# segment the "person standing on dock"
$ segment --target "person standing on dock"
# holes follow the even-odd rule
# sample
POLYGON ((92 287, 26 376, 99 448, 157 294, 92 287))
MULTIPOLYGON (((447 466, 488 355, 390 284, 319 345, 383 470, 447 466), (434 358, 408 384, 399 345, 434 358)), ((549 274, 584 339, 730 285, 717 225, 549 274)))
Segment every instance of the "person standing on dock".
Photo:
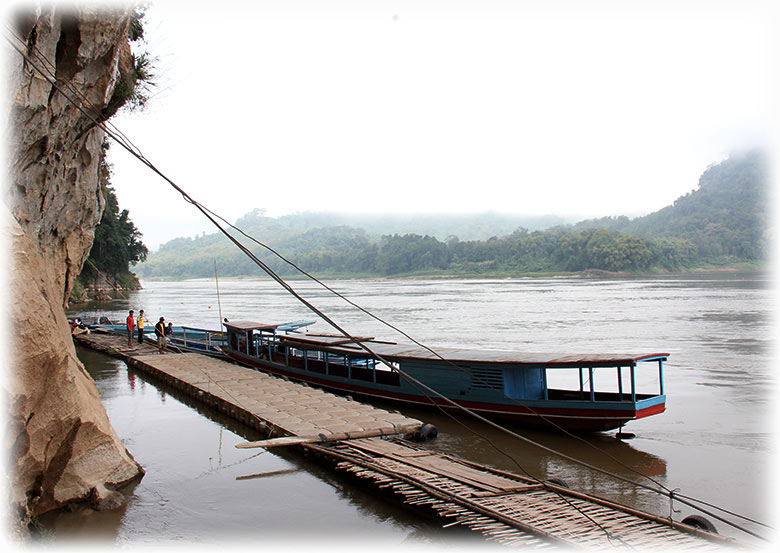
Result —
POLYGON ((128 316, 126 320, 126 326, 128 333, 128 347, 132 347, 132 342, 135 326, 134 311, 130 310, 128 316))
POLYGON ((145 310, 141 309, 137 318, 138 336, 138 343, 141 344, 143 343, 144 335, 144 311, 145 310))
POLYGON ((166 334, 165 321, 164 317, 160 317, 159 321, 155 326, 155 333, 157 337, 159 352, 161 355, 166 345, 166 334))

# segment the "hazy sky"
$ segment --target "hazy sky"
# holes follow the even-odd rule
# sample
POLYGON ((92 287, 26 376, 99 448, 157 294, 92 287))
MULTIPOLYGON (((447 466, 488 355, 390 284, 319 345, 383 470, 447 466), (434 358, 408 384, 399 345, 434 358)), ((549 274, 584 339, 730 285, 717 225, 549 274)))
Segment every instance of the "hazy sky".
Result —
MULTIPOLYGON (((309 210, 372 212, 468 212, 488 210, 522 214, 639 215, 655 211, 696 187, 701 172, 736 149, 771 145, 774 112, 777 22, 769 2, 731 1, 441 1, 282 1, 240 2, 158 2, 147 11, 147 49, 157 58, 158 86, 145 112, 124 114, 113 121, 154 164, 197 199, 232 221, 255 207, 273 216, 309 210)), ((128 209, 151 249, 174 237, 215 230, 159 178, 114 145, 111 158, 120 205, 128 209)))

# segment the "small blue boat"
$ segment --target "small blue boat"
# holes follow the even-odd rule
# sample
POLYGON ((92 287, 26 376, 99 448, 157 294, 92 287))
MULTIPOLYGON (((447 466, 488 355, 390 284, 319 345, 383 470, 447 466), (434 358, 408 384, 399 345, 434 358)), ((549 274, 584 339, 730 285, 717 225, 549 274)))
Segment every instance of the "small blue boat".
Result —
MULTIPOLYGON (((223 347, 227 342, 227 336, 225 332, 221 331, 183 326, 171 327, 171 333, 166 335, 167 347, 177 351, 200 353, 213 356, 223 357, 223 347)), ((127 330, 124 325, 104 324, 92 324, 87 326, 93 331, 105 332, 127 336, 127 330)), ((145 341, 156 344, 157 338, 153 327, 144 327, 144 334, 145 341)), ((137 328, 134 332, 134 340, 137 335, 137 328)))

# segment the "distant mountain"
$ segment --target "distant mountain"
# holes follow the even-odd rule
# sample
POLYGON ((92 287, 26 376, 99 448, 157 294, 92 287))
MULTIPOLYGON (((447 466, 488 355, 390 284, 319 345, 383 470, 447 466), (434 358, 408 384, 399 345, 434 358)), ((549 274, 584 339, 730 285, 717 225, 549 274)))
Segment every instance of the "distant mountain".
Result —
POLYGON ((671 205, 651 214, 633 219, 622 217, 610 217, 580 222, 571 228, 577 230, 600 228, 632 235, 642 238, 676 238, 690 241, 697 248, 697 257, 712 260, 727 257, 750 261, 761 260, 766 257, 770 230, 768 160, 763 152, 753 151, 749 153, 731 157, 718 164, 711 165, 700 177, 697 189, 679 198, 671 205))
MULTIPOLYGON (((412 215, 360 216, 344 214, 304 213, 274 218, 265 216, 262 210, 254 210, 237 221, 236 226, 307 271, 322 276, 458 275, 467 276, 555 273, 594 270, 637 273, 658 270, 683 270, 691 268, 747 262, 757 264, 766 259, 769 231, 767 159, 761 152, 752 152, 711 166, 701 175, 698 188, 657 212, 633 219, 624 216, 600 218, 567 225, 559 217, 519 217, 493 213, 469 215, 412 215)), ((257 266, 219 233, 193 238, 178 238, 165 244, 136 269, 141 278, 195 278, 212 276, 215 260, 222 276, 259 275, 257 266)), ((238 237, 251 250, 278 274, 293 275, 296 269, 255 242, 238 237)))
MULTIPOLYGON (((506 235, 521 229, 539 230, 568 222, 561 216, 527 216, 492 213, 468 214, 415 214, 411 215, 389 214, 363 215, 307 212, 277 217, 266 217, 264 210, 255 209, 236 220, 235 226, 256 239, 305 265, 308 270, 345 275, 359 274, 370 275, 376 274, 376 250, 382 236, 420 234, 435 240, 451 239, 456 236, 468 240, 479 240, 506 235)), ((213 262, 218 261, 220 274, 227 276, 256 275, 258 269, 219 232, 194 238, 177 238, 164 244, 135 270, 143 278, 199 278, 213 276, 213 262)), ((290 268, 262 248, 241 237, 244 243, 273 268, 287 274, 290 268)))

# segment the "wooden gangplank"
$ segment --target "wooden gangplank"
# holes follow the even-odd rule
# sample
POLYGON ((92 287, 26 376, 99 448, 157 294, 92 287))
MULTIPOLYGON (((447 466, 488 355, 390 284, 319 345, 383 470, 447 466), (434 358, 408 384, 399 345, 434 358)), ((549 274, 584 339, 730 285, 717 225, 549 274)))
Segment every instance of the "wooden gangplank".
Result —
POLYGON ((424 507, 447 521, 444 526, 459 525, 483 533, 490 540, 507 545, 543 548, 554 547, 571 547, 602 550, 617 548, 704 550, 735 546, 735 541, 566 488, 518 476, 436 452, 400 439, 378 439, 370 438, 323 444, 311 444, 304 446, 333 461, 335 468, 397 495, 403 502, 416 507, 424 507))

